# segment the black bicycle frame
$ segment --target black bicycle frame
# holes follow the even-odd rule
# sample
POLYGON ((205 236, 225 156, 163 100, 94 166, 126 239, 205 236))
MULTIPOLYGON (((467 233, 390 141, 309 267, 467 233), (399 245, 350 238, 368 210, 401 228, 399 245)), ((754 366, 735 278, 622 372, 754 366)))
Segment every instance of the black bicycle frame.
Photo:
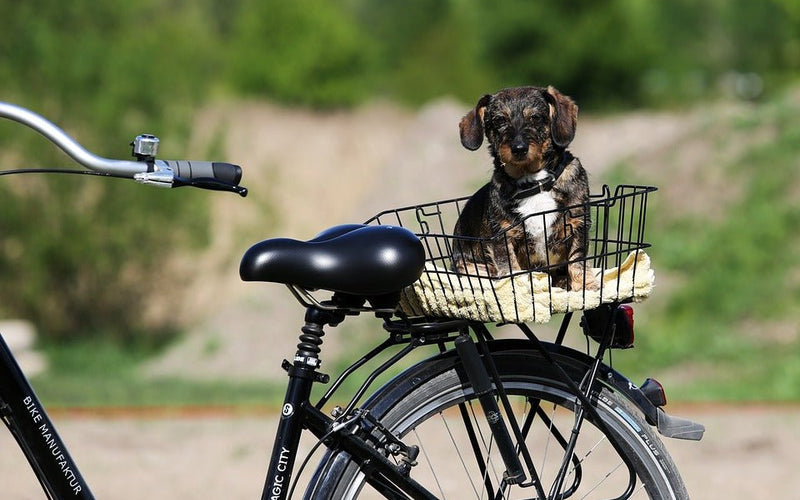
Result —
MULTIPOLYGON (((368 441, 372 427, 389 436, 388 431, 373 417, 354 408, 356 402, 374 376, 395 363, 416 346, 429 343, 430 339, 407 339, 408 346, 373 372, 344 411, 340 411, 336 419, 327 416, 309 401, 314 381, 327 381, 328 377, 317 371, 319 346, 327 318, 311 308, 306 319, 315 318, 316 324, 307 322, 293 363, 284 362, 283 367, 288 373, 289 381, 261 500, 285 500, 288 495, 301 432, 305 426, 321 441, 327 444, 334 443, 337 448, 349 454, 365 474, 365 480, 387 498, 435 500, 435 496, 409 476, 407 471, 388 459, 373 442, 368 441), (352 424, 360 432, 350 432, 345 429, 352 424)), ((516 443, 512 438, 491 391, 492 384, 499 385, 499 375, 491 380, 474 344, 467 333, 466 322, 461 325, 445 324, 439 329, 431 328, 434 338, 455 342, 457 352, 480 401, 507 468, 504 483, 521 483, 525 478, 516 443), (458 335, 448 337, 448 333, 457 331, 458 335)), ((535 486, 539 497, 543 495, 536 471, 527 455, 527 450, 523 450, 533 482, 525 486, 535 486)), ((368 356, 381 351, 389 345, 405 342, 397 340, 383 343, 368 356)), ((520 430, 513 425, 516 438, 520 437, 520 430)), ((361 366, 367 359, 363 358, 353 366, 361 366)), ((505 407, 508 412, 508 401, 502 393, 505 407)), ((327 401, 332 390, 322 397, 327 401)))
MULTIPOLYGON (((316 370, 314 363, 309 364, 307 357, 297 356, 293 364, 285 362, 284 367, 290 376, 261 500, 287 500, 301 432, 305 427, 321 440, 334 439, 339 448, 346 452, 367 471, 367 482, 390 498, 410 498, 424 500, 436 500, 435 496, 405 473, 363 437, 347 432, 338 432, 350 418, 335 420, 323 413, 309 402, 314 381, 326 381, 327 377, 316 370)), ((94 500, 94 497, 39 399, 18 364, 5 341, 0 334, 0 415, 26 457, 48 498, 59 499, 94 500)))
POLYGON ((4 339, 0 334, 0 416, 16 440, 49 498, 60 499, 93 500, 93 496, 41 403, 20 368, 4 339))
MULTIPOLYGON (((394 341, 384 343, 366 356, 371 357, 391 345, 408 343, 407 347, 373 371, 346 410, 338 413, 336 418, 329 417, 310 402, 313 383, 328 381, 328 377, 318 371, 322 328, 326 323, 332 324, 340 319, 312 309, 307 316, 307 321, 293 364, 285 360, 283 367, 288 373, 288 384, 261 500, 286 500, 289 494, 301 433, 306 428, 323 443, 346 452, 361 468, 368 483, 388 499, 436 500, 435 496, 409 476, 408 471, 387 457, 374 439, 387 439, 394 444, 402 445, 374 416, 353 406, 374 376, 395 363, 417 345, 432 343, 444 348, 443 342, 455 342, 457 353, 479 396, 494 384, 500 391, 500 400, 506 408, 508 404, 491 361, 487 373, 463 325, 446 323, 438 327, 418 328, 419 339, 407 338, 397 332, 415 332, 409 325, 399 330, 391 325, 387 328, 393 335, 394 341)), ((87 500, 94 498, 42 405, 0 334, 0 416, 15 438, 49 498, 87 500)), ((562 373, 586 412, 594 409, 586 396, 601 370, 604 378, 630 397, 650 420, 656 421, 654 406, 642 403, 643 396, 636 398, 628 381, 614 372, 602 368, 599 355, 594 359, 587 357, 583 362, 590 370, 582 387, 576 387, 567 374, 562 373)), ((513 439, 505 427, 491 429, 495 440, 513 452, 503 457, 512 472, 503 482, 520 481, 524 474, 515 448, 527 432, 512 421, 513 439)), ((522 325, 529 342, 558 368, 545 345, 539 342, 528 328, 522 325)), ((484 341, 491 336, 483 325, 475 324, 470 326, 475 330, 486 359, 491 359, 484 341)), ((520 449, 531 478, 539 496, 545 496, 525 449, 520 449)), ((487 405, 481 402, 487 415, 500 414, 493 396, 487 405)), ((565 442, 565 463, 572 460, 571 443, 565 442)), ((608 341, 605 337, 598 353, 606 350, 608 341)), ((322 398, 327 401, 334 387, 322 398)), ((363 359, 355 364, 359 366, 367 360, 363 359)), ((582 410, 576 425, 582 420, 582 410)))
POLYGON ((315 363, 308 364, 308 358, 304 356, 296 356, 294 363, 284 362, 283 368, 288 372, 289 380, 262 496, 262 500, 287 500, 301 432, 305 427, 321 440, 335 439, 340 449, 348 453, 361 465, 369 464, 369 469, 374 473, 368 474, 367 482, 390 498, 406 498, 406 495, 418 500, 436 500, 436 497, 402 471, 374 447, 358 436, 345 432, 338 432, 349 420, 346 415, 339 422, 326 415, 309 402, 313 383, 328 377, 316 371, 315 363))

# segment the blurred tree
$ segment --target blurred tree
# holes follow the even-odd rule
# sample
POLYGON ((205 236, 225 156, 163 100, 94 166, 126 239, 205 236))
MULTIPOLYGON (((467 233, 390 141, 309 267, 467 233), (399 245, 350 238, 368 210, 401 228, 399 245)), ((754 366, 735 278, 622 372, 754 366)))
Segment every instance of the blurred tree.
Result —
POLYGON ((387 0, 378 2, 361 0, 355 8, 359 21, 379 52, 379 76, 376 80, 374 92, 395 97, 405 102, 415 104, 425 102, 433 96, 447 95, 471 101, 497 84, 496 76, 490 73, 480 59, 481 38, 474 28, 481 22, 476 0, 387 0))
POLYGON ((584 103, 590 103, 595 107, 610 107, 642 103, 639 88, 642 75, 660 57, 659 42, 652 29, 654 23, 653 10, 647 3, 624 0, 572 0, 564 2, 529 2, 522 0, 505 1, 503 9, 495 9, 493 4, 480 3, 482 23, 476 27, 485 41, 484 57, 491 70, 510 86, 518 84, 555 85, 584 103))
POLYGON ((352 105, 365 97, 369 90, 369 82, 374 66, 373 46, 363 34, 361 28, 338 3, 327 0, 299 0, 292 2, 276 0, 245 0, 241 6, 229 48, 229 58, 234 86, 245 93, 262 95, 285 102, 319 106, 352 105))
MULTIPOLYGON (((147 311, 153 295, 180 304, 178 278, 164 263, 180 252, 195 248, 207 238, 207 203, 199 195, 180 191, 172 193, 117 181, 53 177, 4 178, 0 186, 0 284, 0 312, 32 318, 45 335, 55 339, 101 333, 119 339, 136 339, 143 331, 155 336, 175 330, 175 316, 168 309, 155 316, 147 311)), ((147 0, 142 2, 33 0, 29 2, 0 1, 6 27, 0 35, 0 89, 4 99, 31 108, 69 131, 93 152, 118 159, 130 155, 128 143, 136 133, 171 131, 161 156, 182 150, 181 124, 209 84, 217 56, 206 15, 192 3, 147 0)), ((56 151, 41 138, 22 127, 4 121, 0 141, 4 169, 25 166, 72 166, 71 160, 56 151)))
POLYGON ((798 8, 790 6, 788 2, 750 2, 743 0, 732 0, 726 9, 721 9, 720 16, 724 27, 727 43, 722 46, 727 50, 721 56, 720 65, 723 71, 752 72, 768 76, 784 72, 797 73, 800 68, 800 25, 798 21, 798 8))
MULTIPOLYGON (((731 87, 749 79, 751 85, 764 86, 774 89, 784 82, 795 80, 800 66, 800 10, 792 7, 793 3, 782 0, 768 0, 761 2, 751 2, 744 0, 733 0, 722 2, 699 2, 695 0, 677 0, 652 4, 657 22, 653 26, 663 49, 655 65, 647 73, 641 90, 648 104, 688 102, 714 95, 720 90, 731 91, 731 87)), ((758 97, 760 90, 754 93, 742 92, 740 88, 737 94, 741 97, 758 97)))

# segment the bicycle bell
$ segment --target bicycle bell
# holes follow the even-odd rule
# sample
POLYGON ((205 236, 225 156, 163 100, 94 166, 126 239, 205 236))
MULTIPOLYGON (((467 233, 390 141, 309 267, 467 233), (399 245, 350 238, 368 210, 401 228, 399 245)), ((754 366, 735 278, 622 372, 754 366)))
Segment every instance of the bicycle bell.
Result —
POLYGON ((141 161, 148 161, 152 160, 156 157, 158 150, 159 140, 155 135, 147 134, 141 134, 136 137, 131 144, 132 148, 132 155, 141 161))

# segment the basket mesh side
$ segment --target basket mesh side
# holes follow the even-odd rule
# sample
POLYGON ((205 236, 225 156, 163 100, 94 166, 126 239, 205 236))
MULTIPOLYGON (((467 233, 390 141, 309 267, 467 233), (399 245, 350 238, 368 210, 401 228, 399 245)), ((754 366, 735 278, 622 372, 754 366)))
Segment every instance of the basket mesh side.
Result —
MULTIPOLYGON (((585 205, 565 208, 572 216, 581 217, 589 228, 588 249, 586 258, 570 261, 582 265, 586 271, 597 277, 597 290, 569 291, 557 276, 563 262, 548 262, 522 269, 513 265, 512 261, 534 260, 523 252, 504 253, 490 250, 509 246, 512 231, 517 237, 528 238, 530 229, 549 228, 557 214, 553 211, 533 214, 506 230, 487 238, 473 238, 451 235, 468 197, 385 211, 371 219, 366 223, 397 225, 408 228, 420 237, 426 252, 426 269, 419 281, 404 291, 401 307, 411 314, 428 316, 457 317, 490 322, 546 322, 556 313, 595 307, 601 302, 611 301, 638 300, 647 296, 653 285, 653 274, 643 250, 649 247, 644 235, 648 195, 655 187, 624 185, 612 190, 606 186, 585 205), (487 277, 487 254, 511 269, 500 276, 487 277)), ((563 227, 541 234, 542 241, 530 243, 544 245, 557 235, 569 237, 571 228, 563 227)))

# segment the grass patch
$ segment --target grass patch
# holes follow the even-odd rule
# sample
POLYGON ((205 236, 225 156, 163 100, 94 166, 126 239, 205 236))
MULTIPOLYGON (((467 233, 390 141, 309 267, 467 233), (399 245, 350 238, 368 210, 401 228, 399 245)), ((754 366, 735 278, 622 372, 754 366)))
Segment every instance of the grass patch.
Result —
MULTIPOLYGON (((728 207, 722 220, 711 222, 700 217, 672 218, 668 207, 660 205, 648 213, 652 221, 650 235, 657 233, 651 252, 656 268, 668 271, 680 284, 657 309, 648 311, 648 317, 637 323, 637 350, 615 357, 621 370, 641 377, 661 370, 667 373, 680 371, 681 367, 706 367, 694 378, 677 376, 676 393, 680 400, 800 400, 800 334, 794 331, 777 340, 770 330, 776 324, 795 326, 800 324, 800 313, 796 306, 800 297, 800 282, 796 271, 800 266, 800 205, 793 199, 797 196, 796 168, 800 145, 800 109, 788 101, 761 105, 749 115, 745 128, 774 130, 775 138, 769 144, 752 146, 735 159, 719 167, 732 179, 748 179, 742 196, 728 207)), ((731 130, 745 126, 740 121, 728 125, 731 130)))
POLYGON ((206 405, 277 405, 282 401, 283 389, 280 383, 257 381, 200 381, 175 378, 151 378, 143 376, 138 368, 159 350, 151 346, 125 346, 109 341, 82 341, 41 346, 48 359, 49 369, 44 373, 33 378, 31 383, 42 401, 49 407, 167 406, 206 405))
MULTIPOLYGON (((193 380, 171 377, 146 377, 139 367, 161 351, 163 347, 143 345, 123 345, 110 341, 95 341, 79 340, 70 342, 39 346, 48 359, 49 369, 44 373, 32 378, 31 383, 42 401, 48 408, 95 407, 243 406, 260 405, 279 407, 283 400, 287 380, 284 376, 268 381, 193 380)), ((375 358, 345 381, 328 406, 345 405, 372 371, 400 350, 403 346, 394 346, 375 358)), ((357 351, 323 366, 322 372, 330 374, 332 380, 356 360, 357 356, 378 344, 374 338, 368 340, 356 330, 351 343, 358 346, 357 351)), ((376 379, 367 392, 367 396, 405 368, 422 359, 437 353, 434 347, 421 347, 408 355, 404 361, 390 368, 376 379)), ((316 401, 329 388, 331 384, 315 384, 312 401, 316 401)))

